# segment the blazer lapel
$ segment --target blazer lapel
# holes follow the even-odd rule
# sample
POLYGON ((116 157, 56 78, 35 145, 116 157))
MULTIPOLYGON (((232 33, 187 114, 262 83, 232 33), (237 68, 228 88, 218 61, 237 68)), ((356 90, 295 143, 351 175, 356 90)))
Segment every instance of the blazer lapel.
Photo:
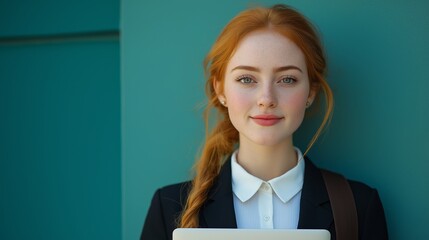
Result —
POLYGON ((223 165, 218 177, 213 186, 209 192, 208 199, 202 209, 200 216, 200 223, 201 227, 216 228, 237 228, 234 206, 233 205, 233 198, 231 174, 231 163, 229 158, 223 165))
POLYGON ((305 161, 305 165, 304 182, 301 197, 300 216, 298 226, 299 229, 329 229, 333 222, 333 217, 329 200, 329 198, 324 182, 323 178, 319 169, 306 157, 305 161))

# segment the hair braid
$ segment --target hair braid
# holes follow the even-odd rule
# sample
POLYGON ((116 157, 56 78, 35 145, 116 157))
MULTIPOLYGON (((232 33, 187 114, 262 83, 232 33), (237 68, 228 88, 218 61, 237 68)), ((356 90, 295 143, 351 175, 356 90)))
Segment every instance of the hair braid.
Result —
POLYGON ((183 228, 191 228, 198 227, 198 214, 201 207, 207 199, 209 191, 217 177, 226 155, 230 154, 233 150, 234 145, 238 140, 238 133, 229 120, 226 118, 219 122, 208 137, 201 156, 200 161, 197 162, 196 167, 196 176, 192 183, 192 189, 188 197, 185 208, 182 214, 179 226, 183 228))

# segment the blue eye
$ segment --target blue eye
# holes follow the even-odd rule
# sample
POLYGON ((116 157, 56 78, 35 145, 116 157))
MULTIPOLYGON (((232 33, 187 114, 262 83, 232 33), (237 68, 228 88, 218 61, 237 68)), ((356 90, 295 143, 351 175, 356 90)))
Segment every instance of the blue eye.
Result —
POLYGON ((239 77, 237 80, 244 84, 248 84, 256 82, 250 77, 248 76, 241 76, 243 77, 239 77))
POLYGON ((294 77, 290 76, 286 76, 286 77, 281 78, 279 82, 280 83, 289 84, 291 84, 297 81, 296 80, 294 77))

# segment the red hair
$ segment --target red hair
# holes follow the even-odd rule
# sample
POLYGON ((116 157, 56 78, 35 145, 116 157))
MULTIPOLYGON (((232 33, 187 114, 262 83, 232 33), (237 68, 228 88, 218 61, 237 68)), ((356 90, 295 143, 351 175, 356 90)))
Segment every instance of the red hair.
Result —
POLYGON ((230 121, 227 110, 224 106, 220 104, 214 86, 214 81, 221 85, 222 92, 226 67, 241 40, 249 33, 257 30, 268 29, 279 33, 291 40, 301 49, 305 56, 309 79, 311 88, 317 92, 322 89, 324 93, 326 110, 325 115, 321 124, 309 144, 304 154, 309 150, 331 118, 333 106, 333 94, 325 79, 326 63, 322 47, 318 36, 312 24, 301 14, 295 10, 285 5, 276 5, 270 8, 259 7, 243 11, 230 21, 223 30, 209 52, 204 61, 205 70, 207 75, 206 92, 209 101, 204 113, 207 135, 200 159, 196 162, 196 175, 193 181, 186 205, 179 220, 179 227, 190 228, 199 226, 198 218, 199 210, 206 200, 208 192, 212 186, 227 156, 231 154, 235 145, 239 140, 239 134, 230 121), (219 119, 213 130, 209 131, 209 114, 213 108, 217 108, 219 119))

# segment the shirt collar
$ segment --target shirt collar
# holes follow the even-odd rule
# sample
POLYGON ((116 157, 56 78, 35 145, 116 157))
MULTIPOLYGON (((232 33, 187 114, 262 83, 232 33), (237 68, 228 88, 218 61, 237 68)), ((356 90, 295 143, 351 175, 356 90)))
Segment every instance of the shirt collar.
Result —
MULTIPOLYGON (((286 203, 302 190, 304 177, 305 163, 302 153, 298 148, 295 148, 298 159, 297 165, 282 175, 266 182, 266 183, 270 185, 276 194, 283 203, 286 203)), ((232 155, 231 160, 232 182, 232 189, 235 195, 239 198, 241 202, 246 202, 255 195, 265 181, 262 180, 248 173, 242 166, 238 164, 236 156, 239 150, 236 150, 232 155)))

